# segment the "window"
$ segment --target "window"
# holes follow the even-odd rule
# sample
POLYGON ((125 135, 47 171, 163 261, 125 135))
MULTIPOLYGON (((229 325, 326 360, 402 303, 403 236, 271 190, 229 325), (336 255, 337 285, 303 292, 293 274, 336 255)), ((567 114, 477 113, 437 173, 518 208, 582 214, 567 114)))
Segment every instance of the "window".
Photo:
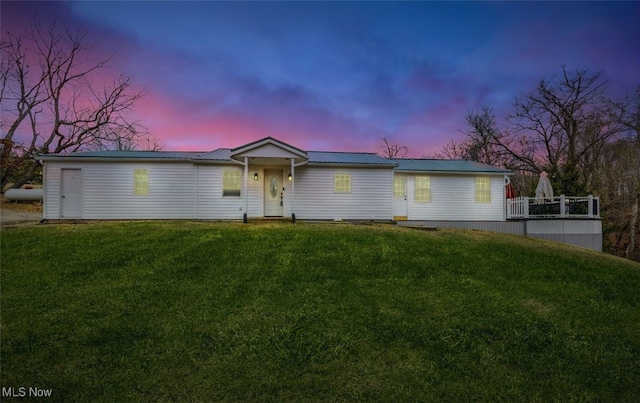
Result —
POLYGON ((147 169, 134 169, 134 195, 139 196, 149 196, 149 173, 147 169))
POLYGON ((223 197, 241 197, 241 187, 242 181, 241 176, 241 172, 237 170, 227 170, 223 172, 223 197))
POLYGON ((431 195, 430 176, 415 176, 415 194, 414 196, 415 202, 431 202, 431 195))
POLYGON ((491 203, 491 189, 490 187, 491 181, 489 177, 476 177, 475 186, 475 203, 491 203))
POLYGON ((334 180, 334 192, 339 193, 351 193, 351 175, 345 174, 336 174, 334 180))
POLYGON ((406 193, 405 192, 405 178, 403 177, 396 177, 398 178, 394 178, 393 187, 393 196, 396 197, 404 197, 406 193))

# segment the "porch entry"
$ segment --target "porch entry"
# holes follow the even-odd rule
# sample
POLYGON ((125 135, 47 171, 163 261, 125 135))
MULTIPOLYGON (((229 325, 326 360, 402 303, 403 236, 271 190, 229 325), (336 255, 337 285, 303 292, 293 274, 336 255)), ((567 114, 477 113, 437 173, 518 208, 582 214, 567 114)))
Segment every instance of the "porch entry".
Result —
POLYGON ((407 220, 407 190, 406 175, 395 175, 393 183, 393 219, 397 221, 407 220))
POLYGON ((283 177, 283 170, 264 170, 264 217, 282 217, 283 215, 284 198, 283 177))
POLYGON ((62 218, 80 218, 82 215, 82 192, 81 169, 62 169, 61 197, 60 214, 62 218))

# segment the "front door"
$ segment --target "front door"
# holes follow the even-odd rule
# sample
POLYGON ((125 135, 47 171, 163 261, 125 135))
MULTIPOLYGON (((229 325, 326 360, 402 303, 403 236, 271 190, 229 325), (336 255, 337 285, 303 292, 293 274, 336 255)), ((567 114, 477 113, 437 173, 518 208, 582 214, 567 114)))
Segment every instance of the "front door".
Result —
POLYGON ((82 188, 81 169, 63 169, 62 172, 61 207, 61 217, 68 218, 82 218, 82 188))
POLYGON ((402 175, 395 175, 393 183, 393 216, 394 220, 407 220, 407 195, 406 176, 402 175))
POLYGON ((264 179, 265 177, 264 186, 264 215, 267 217, 283 217, 284 193, 282 177, 283 175, 283 170, 265 170, 264 179))

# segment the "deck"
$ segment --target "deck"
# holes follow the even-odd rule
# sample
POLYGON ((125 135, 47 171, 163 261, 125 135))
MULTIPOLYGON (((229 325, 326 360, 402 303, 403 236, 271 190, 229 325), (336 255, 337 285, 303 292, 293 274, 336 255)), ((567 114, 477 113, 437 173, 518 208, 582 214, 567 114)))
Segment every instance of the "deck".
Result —
POLYGON ((572 218, 589 219, 600 219, 600 205, 599 198, 591 195, 584 197, 565 196, 563 195, 559 197, 548 198, 522 197, 507 199, 506 219, 547 219, 551 218, 562 219, 572 218))

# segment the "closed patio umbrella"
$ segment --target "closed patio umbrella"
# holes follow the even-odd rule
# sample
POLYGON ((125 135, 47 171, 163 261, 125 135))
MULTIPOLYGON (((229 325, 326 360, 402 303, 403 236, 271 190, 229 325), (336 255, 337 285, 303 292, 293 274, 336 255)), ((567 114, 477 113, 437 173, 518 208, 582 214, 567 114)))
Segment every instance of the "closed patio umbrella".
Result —
POLYGON ((515 190, 510 181, 507 185, 506 183, 505 192, 505 194, 507 199, 516 198, 515 190))
POLYGON ((553 189, 550 182, 548 178, 548 174, 543 171, 540 175, 539 182, 536 189, 536 202, 544 202, 545 199, 553 199, 553 189))

